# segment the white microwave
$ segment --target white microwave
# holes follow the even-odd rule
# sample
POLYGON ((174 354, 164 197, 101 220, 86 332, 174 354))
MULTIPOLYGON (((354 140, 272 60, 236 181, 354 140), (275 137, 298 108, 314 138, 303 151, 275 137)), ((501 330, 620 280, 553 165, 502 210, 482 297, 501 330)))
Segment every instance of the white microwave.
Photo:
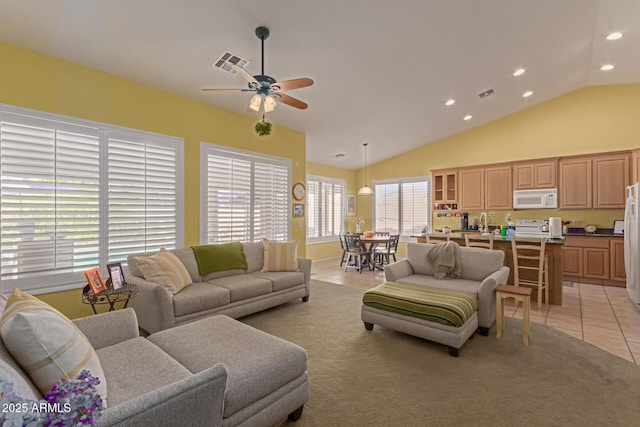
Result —
POLYGON ((513 209, 537 209, 556 208, 558 207, 557 192, 557 188, 551 189, 523 190, 513 191, 513 209))

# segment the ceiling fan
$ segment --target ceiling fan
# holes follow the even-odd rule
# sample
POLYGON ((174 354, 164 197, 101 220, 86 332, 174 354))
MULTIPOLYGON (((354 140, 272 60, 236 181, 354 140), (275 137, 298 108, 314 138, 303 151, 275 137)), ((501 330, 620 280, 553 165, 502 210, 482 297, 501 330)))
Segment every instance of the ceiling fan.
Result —
POLYGON ((313 84, 313 80, 309 78, 301 78, 277 82, 273 77, 265 75, 264 70, 264 40, 267 39, 270 33, 268 28, 261 26, 256 28, 255 33, 258 38, 262 41, 262 66, 261 75, 252 76, 243 68, 230 62, 229 65, 234 71, 248 82, 248 89, 201 89, 205 92, 256 92, 249 103, 249 109, 258 112, 262 104, 265 113, 273 111, 276 105, 276 100, 296 108, 305 109, 309 106, 305 103, 282 92, 310 86, 313 84))

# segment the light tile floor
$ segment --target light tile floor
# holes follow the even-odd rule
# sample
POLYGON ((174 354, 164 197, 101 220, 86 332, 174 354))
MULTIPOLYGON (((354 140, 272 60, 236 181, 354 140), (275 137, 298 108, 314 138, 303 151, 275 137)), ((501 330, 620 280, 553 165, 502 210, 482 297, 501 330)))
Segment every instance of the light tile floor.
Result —
MULTIPOLYGON (((625 359, 640 365, 640 308, 630 300, 625 288, 575 283, 563 287, 563 306, 545 305, 538 311, 536 302, 532 302, 531 322, 543 323, 625 359)), ((339 259, 322 260, 312 263, 312 278, 366 290, 384 282, 384 272, 380 271, 373 272, 365 270, 361 274, 353 270, 346 272, 339 265, 339 259)), ((522 318, 521 306, 516 305, 513 299, 507 299, 505 310, 507 316, 522 318)))

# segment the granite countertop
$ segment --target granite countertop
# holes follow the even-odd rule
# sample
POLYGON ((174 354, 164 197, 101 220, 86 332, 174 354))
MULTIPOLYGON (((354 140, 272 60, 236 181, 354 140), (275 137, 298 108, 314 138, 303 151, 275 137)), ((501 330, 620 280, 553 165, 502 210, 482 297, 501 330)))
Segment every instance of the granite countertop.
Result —
MULTIPOLYGON (((546 242, 550 244, 564 244, 564 238, 546 238, 546 242)), ((463 240, 466 232, 453 232, 449 234, 451 239, 458 239, 463 240)), ((494 242, 503 241, 510 241, 510 239, 505 236, 494 236, 494 242)), ((434 232, 436 233, 428 233, 428 235, 437 238, 441 238, 445 237, 445 233, 434 232)), ((473 234, 475 239, 481 239, 486 238, 488 241, 489 236, 480 235, 476 232, 470 232, 473 234)), ((518 239, 539 239, 541 236, 518 236, 518 239)), ((426 237, 426 235, 412 235, 413 238, 426 237)))
POLYGON ((593 237, 616 237, 623 238, 624 236, 623 234, 619 234, 613 233, 613 228, 600 228, 596 229, 596 233, 588 233, 582 228, 569 228, 565 236, 570 236, 593 237))

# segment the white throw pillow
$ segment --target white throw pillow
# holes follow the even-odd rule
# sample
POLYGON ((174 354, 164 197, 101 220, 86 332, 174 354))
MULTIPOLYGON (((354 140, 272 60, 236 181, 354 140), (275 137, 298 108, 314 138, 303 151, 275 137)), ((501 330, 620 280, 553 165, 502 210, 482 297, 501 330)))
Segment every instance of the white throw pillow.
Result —
POLYGON ((161 285, 174 294, 178 292, 188 285, 192 284, 191 276, 184 265, 176 255, 162 247, 161 250, 152 256, 144 257, 136 257, 138 268, 146 280, 161 285))
POLYGON ((97 355, 91 343, 75 324, 60 312, 39 299, 14 288, 7 301, 0 323, 0 334, 7 349, 31 378, 33 382, 44 395, 61 379, 73 379, 85 368, 90 374, 100 380, 97 390, 106 408, 107 386, 104 373, 97 355))
POLYGON ((298 240, 285 242, 273 241, 266 239, 263 239, 264 251, 264 262, 262 270, 264 272, 285 272, 300 271, 297 259, 297 252, 298 240))

